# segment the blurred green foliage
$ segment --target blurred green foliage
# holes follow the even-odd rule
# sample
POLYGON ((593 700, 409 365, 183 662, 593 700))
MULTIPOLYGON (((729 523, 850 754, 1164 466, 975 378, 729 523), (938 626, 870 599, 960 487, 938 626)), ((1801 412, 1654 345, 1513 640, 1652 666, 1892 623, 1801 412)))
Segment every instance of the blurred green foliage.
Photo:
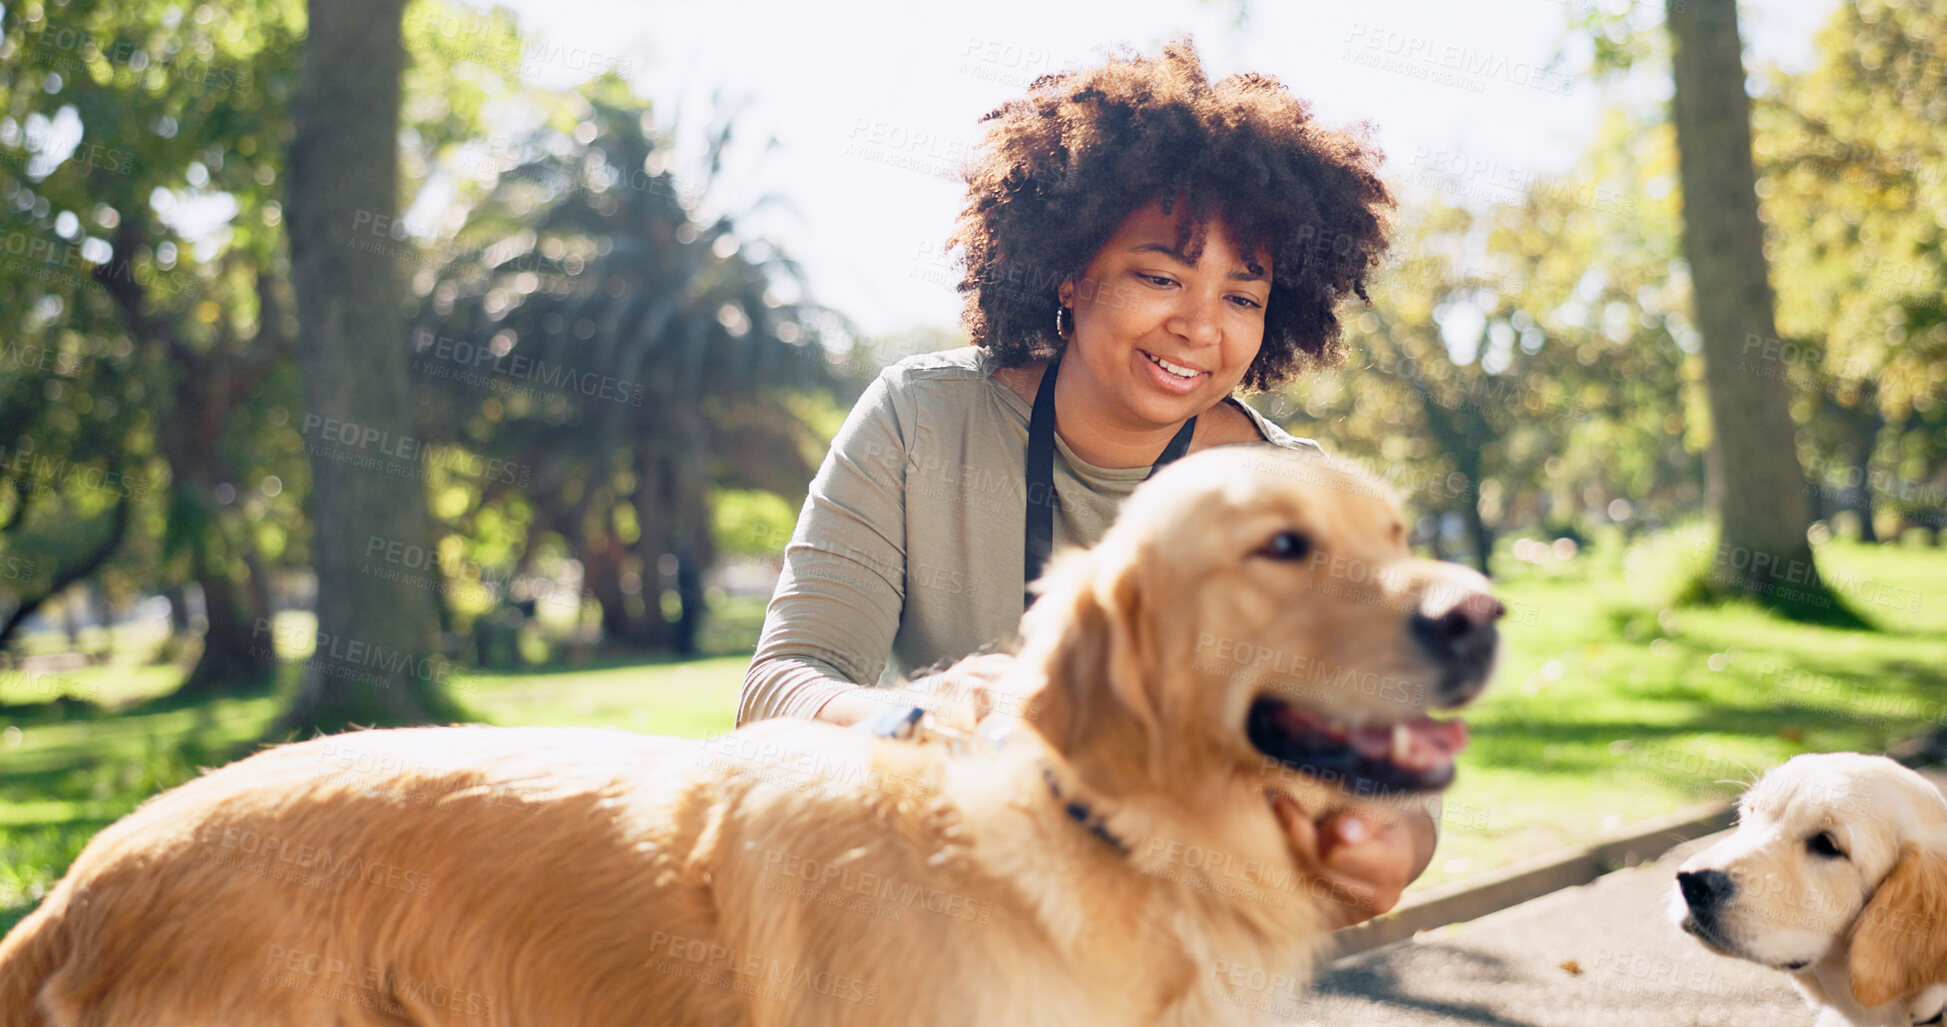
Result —
MULTIPOLYGON (((526 43, 511 14, 415 0, 404 19, 410 62, 401 143, 403 217, 362 226, 374 257, 409 265, 410 351, 437 552, 430 555, 455 653, 477 661, 533 649, 506 634, 543 617, 562 635, 652 651, 694 644, 702 568, 727 559, 763 560, 780 552, 810 473, 860 382, 913 340, 852 340, 843 317, 810 299, 796 265, 710 198, 725 163, 760 158, 726 113, 711 112, 703 152, 678 152, 670 122, 611 73, 570 91, 536 90, 520 78, 526 43)), ((199 584, 206 596, 228 589, 241 628, 302 599, 309 554, 307 433, 288 347, 293 329, 280 198, 304 8, 294 0, 51 4, 39 0, 0 7, 0 613, 41 596, 111 541, 112 555, 85 576, 112 602, 199 584)), ((1560 177, 1394 167, 1405 188, 1435 197, 1409 208, 1370 307, 1343 309, 1351 360, 1256 402, 1295 430, 1375 465, 1421 514, 1419 540, 1447 556, 1483 562, 1509 534, 1633 535, 1681 521, 1704 508, 1701 370, 1680 241, 1673 142, 1660 103, 1637 105, 1614 92, 1588 152, 1560 177)), ((1764 81, 1753 117, 1782 339, 1751 342, 1786 352, 1809 487, 1833 527, 1870 538, 1939 528, 1947 502, 1947 416, 1938 400, 1947 372, 1941 212, 1947 206, 1947 104, 1937 89, 1947 38, 1947 1, 1848 0, 1818 37, 1815 67, 1764 81)), ((1585 15, 1597 70, 1668 60, 1652 7, 1585 15)))
MULTIPOLYGON (((1538 527, 1577 538, 1613 524, 1631 533, 1672 523, 1703 508, 1709 431, 1681 232, 1674 140, 1661 108, 1613 100, 1592 147, 1568 175, 1546 178, 1460 164, 1417 168, 1405 183, 1437 195, 1405 212, 1392 263, 1374 288, 1371 308, 1347 311, 1350 360, 1260 403, 1295 429, 1376 466, 1426 518, 1421 535, 1447 555, 1481 558, 1504 532, 1538 527)), ((1896 4, 1859 0, 1842 4, 1817 40, 1818 64, 1800 75, 1775 74, 1754 103, 1755 146, 1782 339, 1745 339, 1745 347, 1783 357, 1801 430, 1794 441, 1820 515, 1868 539, 1915 528, 1932 538, 1947 521, 1947 418, 1939 401, 1947 376, 1947 283, 1941 252, 1947 196, 1947 101, 1937 89, 1947 40, 1947 3, 1896 4)), ((1605 45, 1642 35, 1643 10, 1589 17, 1577 27, 1605 45)), ((1598 48, 1598 69, 1668 58, 1659 42, 1598 48)))

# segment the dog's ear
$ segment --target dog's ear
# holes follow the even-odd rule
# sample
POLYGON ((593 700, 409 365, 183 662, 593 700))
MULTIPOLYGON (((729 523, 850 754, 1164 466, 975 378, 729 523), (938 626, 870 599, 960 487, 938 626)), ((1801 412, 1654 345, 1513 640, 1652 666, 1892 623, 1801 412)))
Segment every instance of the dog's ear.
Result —
POLYGON ((1137 563, 1105 549, 1068 551, 1057 555, 1040 581, 1040 595, 1024 619, 1022 659, 1036 662, 1046 678, 1042 689, 1030 700, 1028 717, 1057 750, 1070 754, 1082 745, 1086 736, 1107 731, 1147 734, 1146 744, 1158 739, 1156 708, 1146 688, 1142 620, 1144 606, 1137 563))
POLYGON ((1876 891, 1853 928, 1849 958, 1849 979, 1856 999, 1867 1008, 1879 1006, 1947 977, 1947 854, 1910 844, 1903 847, 1898 864, 1876 891))

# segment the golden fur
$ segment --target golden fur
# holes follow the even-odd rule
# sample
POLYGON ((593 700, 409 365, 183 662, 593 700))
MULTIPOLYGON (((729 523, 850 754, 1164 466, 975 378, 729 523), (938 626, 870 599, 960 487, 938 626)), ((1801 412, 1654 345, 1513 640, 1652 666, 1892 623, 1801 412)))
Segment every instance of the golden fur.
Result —
POLYGON ((1359 472, 1261 447, 1234 447, 1186 457, 1136 493, 1099 547, 1058 556, 1024 625, 1021 658, 997 686, 1026 712, 1005 737, 971 745, 891 742, 820 723, 765 721, 708 742, 649 737, 614 730, 470 727, 361 732, 273 748, 161 795, 96 837, 38 909, 0 944, 0 1027, 181 1027, 218 1024, 849 1025, 1201 1025, 1258 1021, 1265 1003, 1252 981, 1302 981, 1325 938, 1325 891, 1303 875, 1263 792, 1274 784, 1314 811, 1347 798, 1264 760, 1241 730, 1253 692, 1278 685, 1268 663, 1213 657, 1212 639, 1243 640, 1314 668, 1290 684, 1292 699, 1369 718, 1416 716, 1430 703, 1440 669, 1416 653, 1404 622, 1482 592, 1484 580, 1458 567, 1411 559, 1390 496, 1359 472), (1262 558, 1266 536, 1299 529, 1317 541, 1319 558, 1299 564, 1262 558), (1325 669, 1403 682, 1399 690, 1333 686, 1325 669), (1099 833, 1063 811, 1074 800, 1099 833))
POLYGON ((1679 890, 1672 909, 1678 923, 1713 950, 1787 971, 1810 1003, 1821 1008, 1819 1027, 1903 1027, 1929 1019, 1947 1005, 1947 799, 1923 777, 1885 757, 1838 753, 1797 756, 1767 774, 1740 801, 1739 826, 1725 839, 1681 865, 1680 874, 1722 873, 1732 889, 1701 910, 1679 890))

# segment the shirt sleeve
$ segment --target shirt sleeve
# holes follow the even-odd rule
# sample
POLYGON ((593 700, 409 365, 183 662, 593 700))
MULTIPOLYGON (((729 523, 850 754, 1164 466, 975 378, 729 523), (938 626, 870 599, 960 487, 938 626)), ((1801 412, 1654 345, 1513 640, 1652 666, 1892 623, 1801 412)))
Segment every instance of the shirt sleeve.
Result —
POLYGON ((810 488, 784 559, 757 648, 742 685, 737 715, 737 725, 777 716, 811 717, 835 694, 876 681, 885 667, 903 609, 906 562, 905 488, 907 459, 915 413, 910 394, 899 386, 895 367, 882 373, 858 400, 840 430, 810 488))

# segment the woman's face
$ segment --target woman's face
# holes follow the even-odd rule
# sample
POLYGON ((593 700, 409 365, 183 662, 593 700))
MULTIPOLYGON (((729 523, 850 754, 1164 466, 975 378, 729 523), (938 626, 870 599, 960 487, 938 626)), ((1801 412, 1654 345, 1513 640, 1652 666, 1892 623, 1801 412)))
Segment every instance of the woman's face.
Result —
POLYGON ((1175 425, 1210 408, 1233 391, 1257 355, 1263 337, 1272 270, 1268 254, 1244 255, 1220 216, 1208 222, 1205 244, 1195 263, 1176 250, 1177 228, 1188 204, 1176 203, 1172 214, 1164 214, 1156 200, 1130 214, 1092 259, 1081 279, 1063 282, 1060 301, 1073 309, 1074 327, 1065 351, 1061 378, 1086 377, 1092 393, 1108 402, 1110 414, 1138 429, 1175 425))

